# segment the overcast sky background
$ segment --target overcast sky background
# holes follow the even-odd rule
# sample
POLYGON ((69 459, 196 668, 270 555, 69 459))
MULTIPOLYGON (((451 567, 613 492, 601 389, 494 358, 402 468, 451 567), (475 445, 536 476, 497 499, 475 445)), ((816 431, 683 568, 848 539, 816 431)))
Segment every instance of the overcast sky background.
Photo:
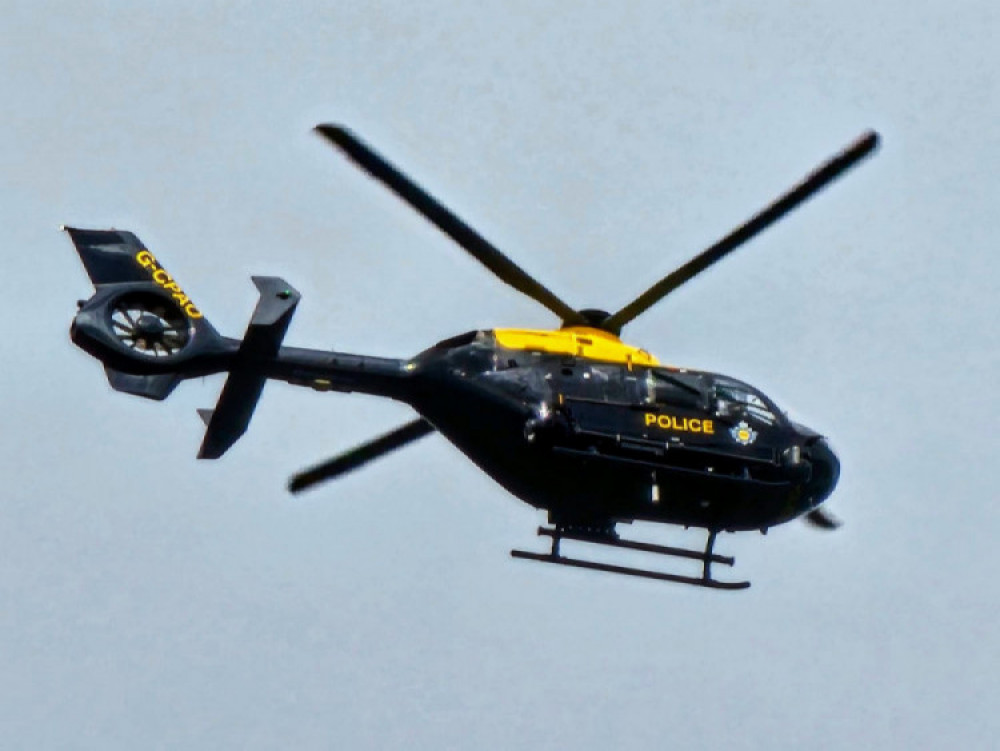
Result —
MULTIPOLYGON (((993 749, 1000 729, 998 441, 998 198, 1000 19, 995 1, 937 2, 621 2, 60 3, 0 2, 0 220, 4 229, 1 458, 6 487, 0 513, 0 736, 6 749, 541 748, 993 749), (257 299, 250 274, 283 275, 304 294, 287 343, 401 357, 473 327, 554 325, 553 315, 500 283, 309 131, 328 120, 350 125, 573 306, 615 309, 760 208, 870 126, 883 135, 881 151, 791 216, 629 326, 625 338, 672 363, 725 372, 757 385, 798 419, 829 435, 844 464, 841 484, 828 505, 846 524, 831 535, 794 523, 760 534, 723 535, 718 545, 754 587, 730 594, 510 560, 510 547, 545 548, 533 535, 543 516, 504 493, 437 435, 299 500, 283 490, 288 474, 412 418, 396 403, 268 385, 249 433, 218 463, 194 460, 203 429, 194 408, 213 406, 222 378, 187 383, 161 405, 111 392, 97 363, 69 344, 68 322, 91 288, 60 224, 134 230, 222 332, 239 336, 257 299)), ((701 545, 701 533, 634 525, 629 537, 701 545)))

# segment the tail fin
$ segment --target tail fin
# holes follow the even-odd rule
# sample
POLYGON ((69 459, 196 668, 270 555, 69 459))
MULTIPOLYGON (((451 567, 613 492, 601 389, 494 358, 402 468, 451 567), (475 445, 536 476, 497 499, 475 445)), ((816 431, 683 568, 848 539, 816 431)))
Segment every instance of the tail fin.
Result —
POLYGON ((94 286, 116 283, 148 282, 158 264, 136 235, 130 232, 117 230, 89 230, 63 226, 62 229, 68 233, 94 286))
POLYGON ((191 321, 203 320, 203 315, 151 252, 144 246, 136 235, 130 232, 118 230, 87 230, 63 226, 64 230, 68 233, 96 290, 108 284, 151 284, 171 299, 191 321))

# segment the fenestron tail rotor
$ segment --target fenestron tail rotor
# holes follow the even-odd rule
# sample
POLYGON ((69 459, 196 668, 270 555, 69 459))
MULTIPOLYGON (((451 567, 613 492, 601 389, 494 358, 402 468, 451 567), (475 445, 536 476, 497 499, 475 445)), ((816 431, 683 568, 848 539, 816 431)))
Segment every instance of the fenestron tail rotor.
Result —
POLYGON ((159 295, 136 292, 124 295, 113 302, 108 311, 112 333, 123 345, 136 354, 151 358, 167 357, 176 354, 187 345, 190 339, 190 328, 186 317, 177 305, 159 295))

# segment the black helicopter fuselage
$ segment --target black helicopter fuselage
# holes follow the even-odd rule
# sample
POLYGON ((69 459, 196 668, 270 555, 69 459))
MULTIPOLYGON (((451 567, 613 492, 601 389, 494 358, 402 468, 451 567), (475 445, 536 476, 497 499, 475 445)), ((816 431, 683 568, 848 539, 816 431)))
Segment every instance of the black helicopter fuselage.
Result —
POLYGON ((644 520, 723 530, 765 529, 801 515, 818 506, 834 490, 840 465, 822 436, 790 421, 764 394, 735 379, 712 373, 659 366, 597 361, 588 357, 501 347, 493 331, 477 331, 442 342, 408 361, 329 353, 320 363, 313 352, 281 348, 272 376, 321 389, 364 392, 391 397, 408 403, 432 426, 509 492, 532 506, 548 510, 551 522, 573 528, 602 528, 617 521, 644 520))
POLYGON ((498 329, 475 331, 441 342, 407 361, 282 346, 300 294, 280 277, 253 277, 261 296, 242 340, 221 336, 157 259, 131 231, 66 228, 94 286, 94 296, 80 302, 70 331, 73 342, 101 361, 113 389, 157 400, 165 399, 180 381, 213 373, 229 373, 214 409, 198 410, 207 425, 198 458, 218 459, 244 434, 268 378, 325 391, 364 392, 411 404, 421 417, 292 477, 288 489, 298 492, 351 471, 435 431, 439 432, 503 487, 528 504, 548 512, 552 527, 538 531, 553 540, 550 554, 511 550, 515 557, 715 588, 744 589, 749 582, 721 582, 711 575, 711 564, 733 565, 733 559, 712 552, 719 531, 763 530, 801 516, 821 529, 837 526, 819 507, 837 485, 840 463, 822 436, 789 420, 766 396, 749 385, 723 375, 665 366, 646 351, 624 344, 619 337, 624 325, 764 230, 874 151, 879 137, 870 130, 770 204, 614 313, 570 306, 347 129, 333 124, 316 127, 321 135, 504 282, 557 315, 561 326, 550 330, 498 329), (559 551, 562 538, 701 561, 701 578, 565 557, 559 551), (708 529, 704 552, 618 539, 614 525, 636 519, 708 529))

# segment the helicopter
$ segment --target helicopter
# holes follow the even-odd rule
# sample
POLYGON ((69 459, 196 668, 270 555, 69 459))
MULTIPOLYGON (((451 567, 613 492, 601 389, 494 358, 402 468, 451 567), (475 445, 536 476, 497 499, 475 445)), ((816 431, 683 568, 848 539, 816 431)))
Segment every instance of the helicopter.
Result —
POLYGON ((734 558, 713 552, 719 532, 762 531, 800 517, 822 529, 839 525, 821 506, 839 481, 840 462, 822 434, 793 421, 763 392, 730 376, 663 364, 649 352, 621 341, 622 327, 788 213, 877 149, 879 135, 869 130, 749 220, 663 278, 617 312, 569 306, 347 128, 340 125, 318 125, 316 132, 442 231, 502 281, 540 304, 560 318, 559 328, 473 330, 439 342, 413 357, 397 359, 286 346, 282 343, 301 294, 280 277, 252 277, 260 296, 242 340, 220 335, 159 260, 130 231, 65 228, 96 291, 80 302, 69 333, 73 342, 102 363, 113 390, 163 401, 182 380, 219 373, 228 374, 214 410, 198 410, 207 428, 197 457, 220 458, 246 431, 267 379, 274 379, 324 392, 361 392, 409 404, 418 416, 401 427, 291 477, 288 488, 295 493, 340 476, 434 432, 442 435, 510 494, 547 514, 549 523, 536 531, 551 540, 549 552, 510 551, 517 558, 718 589, 746 589, 750 582, 715 579, 712 564, 734 566, 734 558), (564 555, 560 547, 563 539, 700 562, 700 576, 619 565, 564 555), (707 532, 705 548, 695 550, 620 538, 616 525, 637 521, 702 528, 707 532))

